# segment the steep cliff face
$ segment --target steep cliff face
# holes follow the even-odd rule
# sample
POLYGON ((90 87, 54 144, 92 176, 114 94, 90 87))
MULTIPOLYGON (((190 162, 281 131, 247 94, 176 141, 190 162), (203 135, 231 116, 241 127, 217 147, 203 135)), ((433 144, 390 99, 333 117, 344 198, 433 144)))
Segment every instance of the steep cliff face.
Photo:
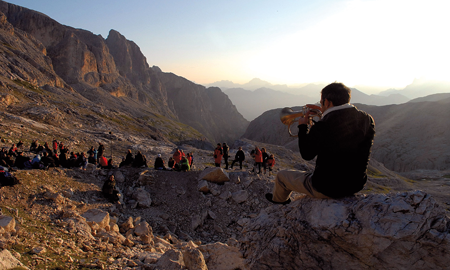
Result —
POLYGON ((129 81, 132 85, 132 89, 136 89, 136 92, 130 91, 122 94, 129 96, 136 96, 140 100, 147 103, 151 103, 151 100, 157 100, 164 114, 173 117, 175 117, 167 102, 167 93, 165 87, 157 77, 158 70, 154 71, 148 64, 146 58, 135 43, 126 39, 125 37, 115 30, 111 30, 106 41, 109 51, 113 58, 117 69, 121 77, 129 81))
POLYGON ((74 90, 92 102, 112 110, 126 111, 134 117, 148 118, 148 114, 159 115, 190 125, 201 132, 211 141, 234 140, 244 132, 247 123, 237 111, 226 95, 217 90, 211 92, 202 87, 176 75, 163 73, 157 68, 150 68, 139 47, 116 31, 111 30, 107 39, 87 31, 62 25, 44 14, 0 1, 0 12, 6 14, 1 19, 4 43, 2 49, 6 54, 14 49, 15 62, 11 63, 4 54, 1 64, 6 68, 1 71, 6 77, 26 81, 38 87, 50 86, 74 90), (21 50, 23 43, 33 49, 21 50), (18 33, 10 40, 4 37, 12 36, 11 31, 18 33), (211 102, 218 100, 223 100, 218 103, 211 102), (16 68, 16 62, 21 64, 16 68), (222 113, 217 113, 219 108, 222 113))
POLYGON ((19 29, 14 28, 7 20, 6 16, 0 12, 0 40, 1 44, 0 49, 0 75, 13 80, 26 81, 33 85, 48 85, 63 88, 65 87, 70 88, 55 72, 51 60, 46 54, 47 52, 45 46, 32 36, 19 29))

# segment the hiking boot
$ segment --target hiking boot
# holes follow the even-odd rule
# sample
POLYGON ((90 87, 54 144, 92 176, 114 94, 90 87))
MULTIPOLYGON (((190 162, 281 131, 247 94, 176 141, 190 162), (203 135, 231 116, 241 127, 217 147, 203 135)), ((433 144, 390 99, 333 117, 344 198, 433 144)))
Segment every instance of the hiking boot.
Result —
POLYGON ((272 193, 268 193, 266 194, 265 195, 266 199, 270 202, 276 204, 280 204, 285 205, 291 203, 291 199, 289 198, 284 202, 277 202, 273 201, 273 195, 272 193))

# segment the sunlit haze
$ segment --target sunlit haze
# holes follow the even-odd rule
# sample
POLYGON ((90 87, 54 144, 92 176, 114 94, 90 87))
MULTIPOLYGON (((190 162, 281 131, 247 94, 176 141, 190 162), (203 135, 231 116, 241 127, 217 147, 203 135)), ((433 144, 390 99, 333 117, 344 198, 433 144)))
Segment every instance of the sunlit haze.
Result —
POLYGON ((88 30, 106 38, 110 29, 114 29, 137 44, 146 57, 149 64, 158 66, 165 72, 171 72, 203 85, 222 80, 244 83, 256 77, 275 84, 291 84, 340 81, 350 86, 361 85, 390 88, 404 87, 417 78, 425 78, 450 81, 450 40, 448 36, 450 0, 411 0, 337 1, 331 0, 309 1, 304 0, 280 1, 174 1, 143 1, 133 0, 125 1, 97 0, 93 1, 29 0, 8 1, 43 13, 63 24, 88 30))

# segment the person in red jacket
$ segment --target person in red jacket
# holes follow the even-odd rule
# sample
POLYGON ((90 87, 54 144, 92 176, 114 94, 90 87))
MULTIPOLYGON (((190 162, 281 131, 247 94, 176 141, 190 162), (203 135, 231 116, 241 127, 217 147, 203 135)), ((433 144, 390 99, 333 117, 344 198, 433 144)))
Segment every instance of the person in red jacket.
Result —
POLYGON ((174 154, 173 153, 173 158, 175 162, 175 164, 181 163, 180 162, 182 158, 182 156, 181 151, 177 148, 176 147, 174 154))
POLYGON ((261 172, 261 168, 263 164, 263 156, 261 150, 257 147, 255 147, 254 157, 255 161, 255 166, 252 171, 253 173, 255 170, 256 165, 259 169, 259 175, 261 172))
MULTIPOLYGON (((268 167, 269 171, 269 175, 270 175, 275 164, 275 159, 273 154, 271 154, 267 160, 266 163, 266 167, 268 167)), ((266 173, 266 170, 263 172, 266 173)))
POLYGON ((53 144, 53 153, 56 154, 57 152, 58 147, 58 143, 56 139, 53 139, 52 146, 53 144))
POLYGON ((100 168, 104 168, 104 169, 108 168, 108 159, 107 161, 106 157, 102 156, 100 157, 99 158, 99 166, 100 168))
POLYGON ((220 143, 218 143, 216 148, 214 152, 214 157, 215 165, 216 167, 220 167, 221 162, 223 154, 222 148, 220 143))

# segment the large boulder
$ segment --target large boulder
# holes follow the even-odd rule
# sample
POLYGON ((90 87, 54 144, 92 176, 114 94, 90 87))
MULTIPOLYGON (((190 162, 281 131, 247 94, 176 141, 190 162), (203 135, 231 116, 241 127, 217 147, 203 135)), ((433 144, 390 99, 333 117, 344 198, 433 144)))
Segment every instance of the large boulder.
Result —
POLYGON ((286 206, 275 205, 262 210, 259 216, 247 223, 243 230, 243 237, 241 249, 252 269, 442 269, 450 266, 450 251, 449 220, 444 209, 432 198, 421 190, 402 193, 384 195, 382 194, 360 195, 339 200, 327 200, 303 197, 286 206))
POLYGON ((1 215, 0 216, 0 228, 1 228, 6 232, 14 232, 15 230, 16 223, 14 217, 7 216, 1 215))
POLYGON ((92 227, 93 223, 94 224, 98 225, 98 227, 103 229, 107 226, 108 226, 110 222, 110 218, 109 213, 99 209, 91 209, 82 214, 82 215, 86 220, 88 224, 92 227))
POLYGON ((0 251, 0 269, 29 269, 11 254, 8 250, 4 249, 5 250, 0 251))
POLYGON ((178 270, 186 269, 184 264, 183 255, 181 251, 170 249, 161 256, 158 260, 156 264, 156 269, 171 269, 175 270, 180 269, 178 270))
POLYGON ((183 255, 184 263, 187 269, 192 270, 208 270, 203 254, 197 249, 195 248, 188 248, 183 251, 183 255))
POLYGON ((248 269, 242 254, 237 247, 218 242, 215 243, 202 245, 197 248, 202 252, 204 256, 206 261, 207 269, 212 270, 240 269, 244 270, 248 269))
POLYGON ((143 208, 149 208, 151 205, 152 201, 150 195, 149 191, 148 193, 144 188, 138 188, 133 192, 132 197, 132 198, 136 200, 138 205, 139 206, 143 208))
POLYGON ((214 168, 207 168, 204 170, 202 172, 199 176, 198 180, 205 180, 211 182, 218 183, 222 183, 230 181, 229 174, 221 168, 217 167, 212 167, 214 168))

